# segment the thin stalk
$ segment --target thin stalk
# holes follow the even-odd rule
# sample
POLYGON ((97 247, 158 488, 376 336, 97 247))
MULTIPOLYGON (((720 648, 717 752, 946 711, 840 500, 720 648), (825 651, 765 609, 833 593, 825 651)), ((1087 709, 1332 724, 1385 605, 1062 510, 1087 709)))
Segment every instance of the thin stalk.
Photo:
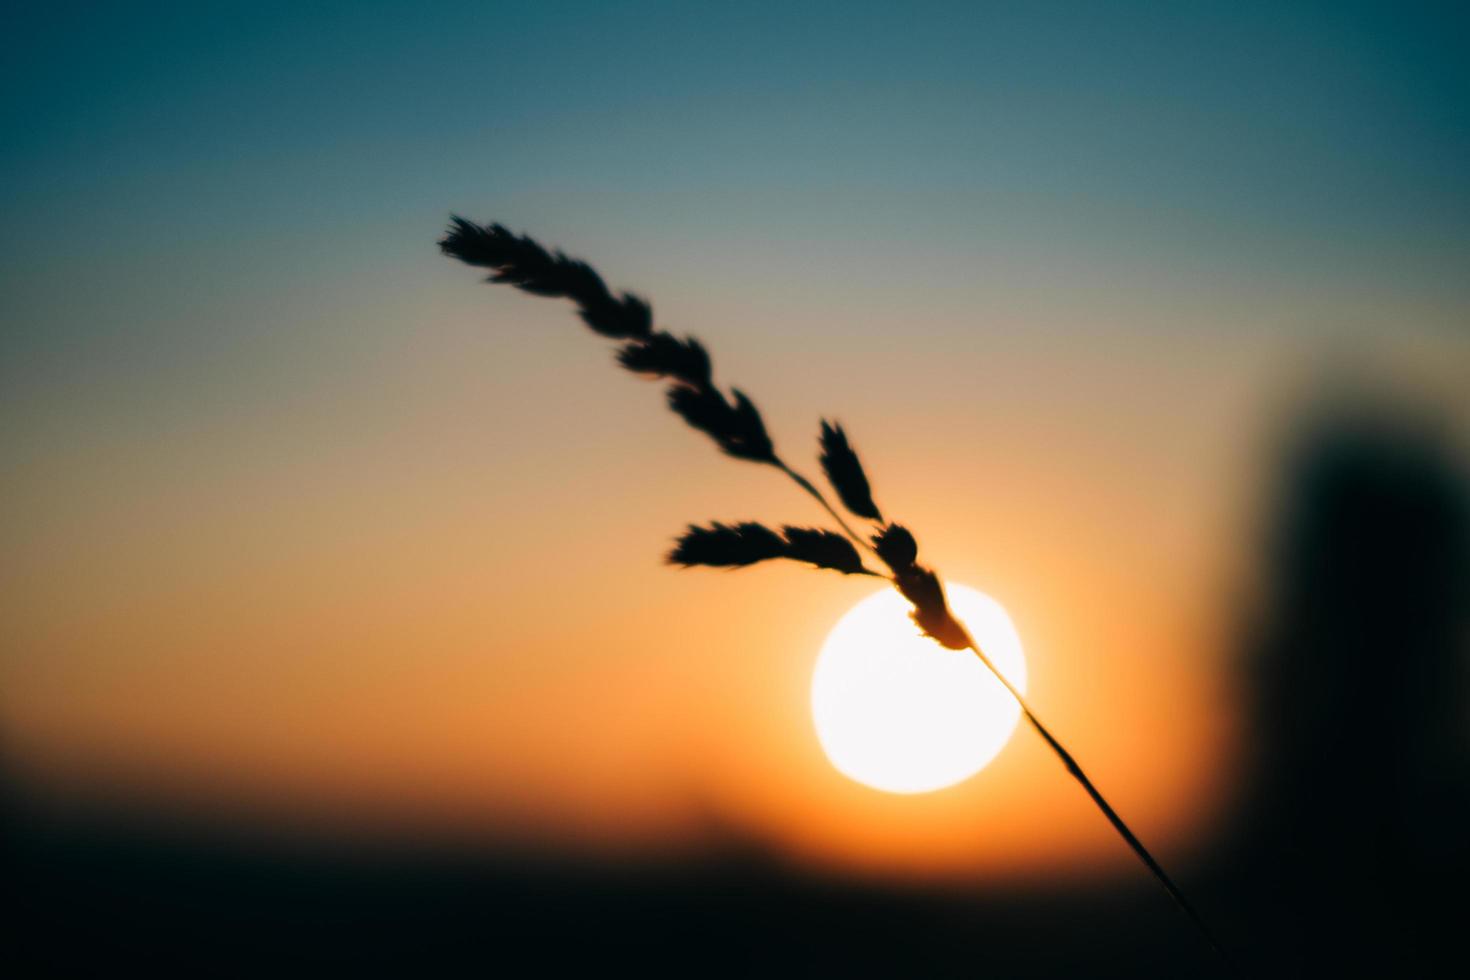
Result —
POLYGON ((876 551, 871 543, 856 534, 839 513, 830 504, 820 490, 802 475, 787 465, 784 461, 777 459, 775 465, 785 473, 805 491, 815 499, 839 525, 849 538, 862 548, 876 555, 876 551))
POLYGON ((1239 973, 1237 965, 1215 938, 1198 912, 1158 862, 1103 796, 1073 757, 1050 732, 1031 709, 1022 695, 972 639, 969 648, 998 679, 1018 704, 1029 723, 1059 759, 1067 770, 1080 784, 1115 829, 1190 920, 1207 943, 1235 974, 1239 973))

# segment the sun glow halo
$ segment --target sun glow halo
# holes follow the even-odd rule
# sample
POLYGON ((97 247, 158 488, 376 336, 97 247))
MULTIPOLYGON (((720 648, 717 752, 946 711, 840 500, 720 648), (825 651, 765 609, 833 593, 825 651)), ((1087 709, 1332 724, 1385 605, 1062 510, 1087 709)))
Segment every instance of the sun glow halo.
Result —
MULTIPOLYGON (((987 765, 1007 742, 1019 718, 1021 709, 973 652, 947 650, 920 634, 908 616, 908 604, 891 588, 860 601, 832 629, 818 657, 812 683, 812 713, 819 741, 833 766, 853 780, 886 792, 910 794, 937 790, 965 780, 987 765)), ((949 605, 989 657, 1018 690, 1025 691, 1026 667, 1019 636, 1004 609, 990 597, 965 586, 947 585, 949 605)))

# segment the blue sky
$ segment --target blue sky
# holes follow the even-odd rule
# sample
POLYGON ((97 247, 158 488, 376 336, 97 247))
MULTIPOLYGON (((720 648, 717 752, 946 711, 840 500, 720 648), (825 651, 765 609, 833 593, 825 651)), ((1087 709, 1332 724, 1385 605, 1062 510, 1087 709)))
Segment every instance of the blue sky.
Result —
POLYGON ((1186 250, 1230 265, 1275 262, 1417 265, 1402 274, 1430 276, 1464 259, 1470 161, 1465 15, 1420 5, 1130 4, 572 4, 264 5, 29 7, 6 43, 5 148, 0 164, 8 226, 0 242, 8 267, 47 265, 83 247, 76 226, 105 226, 106 252, 190 242, 221 246, 207 225, 290 252, 344 231, 357 236, 456 208, 518 210, 545 223, 543 201, 559 198, 567 221, 658 209, 639 223, 684 235, 712 220, 774 232, 806 221, 834 236, 891 224, 898 234, 961 236, 950 224, 1040 236, 1059 226, 1130 249, 1186 250))

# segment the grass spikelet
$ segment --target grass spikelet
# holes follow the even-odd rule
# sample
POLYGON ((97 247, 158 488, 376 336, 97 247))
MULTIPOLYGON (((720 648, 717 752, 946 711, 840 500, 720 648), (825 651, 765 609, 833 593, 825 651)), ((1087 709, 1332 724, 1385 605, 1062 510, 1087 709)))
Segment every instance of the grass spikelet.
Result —
POLYGON ((709 527, 691 525, 666 557, 667 562, 685 567, 705 566, 714 567, 746 567, 766 560, 785 557, 787 552, 787 543, 778 533, 757 522, 743 522, 733 525, 713 521, 709 527))
POLYGON ((877 522, 882 522, 881 513, 872 498, 870 485, 857 455, 848 442, 845 432, 840 425, 822 419, 820 439, 821 450, 820 463, 829 481, 848 510, 860 517, 877 522))
POLYGON ((580 318, 595 332, 611 338, 647 337, 652 327, 652 310, 644 300, 628 292, 614 297, 598 274, 584 262, 570 258, 561 252, 551 253, 529 237, 516 235, 500 224, 479 225, 454 215, 449 229, 438 244, 444 253, 470 265, 493 270, 487 281, 508 284, 533 295, 570 298, 578 305, 580 318))
POLYGON ((745 567, 772 559, 788 559, 848 574, 877 575, 863 565, 860 555, 847 538, 837 533, 821 529, 786 526, 779 533, 757 522, 743 522, 733 525, 712 521, 707 528, 691 524, 665 558, 668 563, 688 567, 700 566, 734 568, 745 567))
POLYGON ((735 401, 733 405, 715 387, 671 385, 667 394, 669 406, 691 426, 710 435, 727 455, 756 462, 775 463, 777 459, 772 442, 767 434, 759 412, 743 393, 734 390, 735 401))
POLYGON ((633 372, 654 377, 670 378, 693 388, 712 388, 712 369, 709 355, 703 346, 694 338, 679 339, 664 331, 656 331, 645 340, 629 342, 619 350, 617 358, 621 366, 633 372))
POLYGON ((912 534, 903 525, 889 524, 873 537, 874 548, 878 556, 892 571, 896 576, 902 574, 915 563, 917 556, 917 544, 912 534))
POLYGON ((859 553, 850 541, 841 534, 824 529, 806 528, 787 525, 782 530, 788 546, 787 557, 823 568, 832 569, 848 574, 873 574, 864 567, 859 553))

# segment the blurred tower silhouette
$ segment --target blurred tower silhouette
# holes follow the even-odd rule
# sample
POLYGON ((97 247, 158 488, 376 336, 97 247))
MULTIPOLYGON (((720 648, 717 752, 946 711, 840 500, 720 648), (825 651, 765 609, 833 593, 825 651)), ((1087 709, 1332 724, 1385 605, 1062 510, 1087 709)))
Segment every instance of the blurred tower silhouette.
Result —
POLYGON ((1284 496, 1269 534, 1263 614, 1250 644, 1248 687, 1255 778, 1230 874, 1243 889, 1237 899, 1248 918, 1241 935, 1260 947, 1260 966, 1292 976, 1437 975, 1462 927, 1470 802, 1470 727, 1467 723, 1467 587, 1470 583, 1470 485, 1456 455, 1429 427, 1378 413, 1336 412, 1305 426, 1288 458, 1284 496))

